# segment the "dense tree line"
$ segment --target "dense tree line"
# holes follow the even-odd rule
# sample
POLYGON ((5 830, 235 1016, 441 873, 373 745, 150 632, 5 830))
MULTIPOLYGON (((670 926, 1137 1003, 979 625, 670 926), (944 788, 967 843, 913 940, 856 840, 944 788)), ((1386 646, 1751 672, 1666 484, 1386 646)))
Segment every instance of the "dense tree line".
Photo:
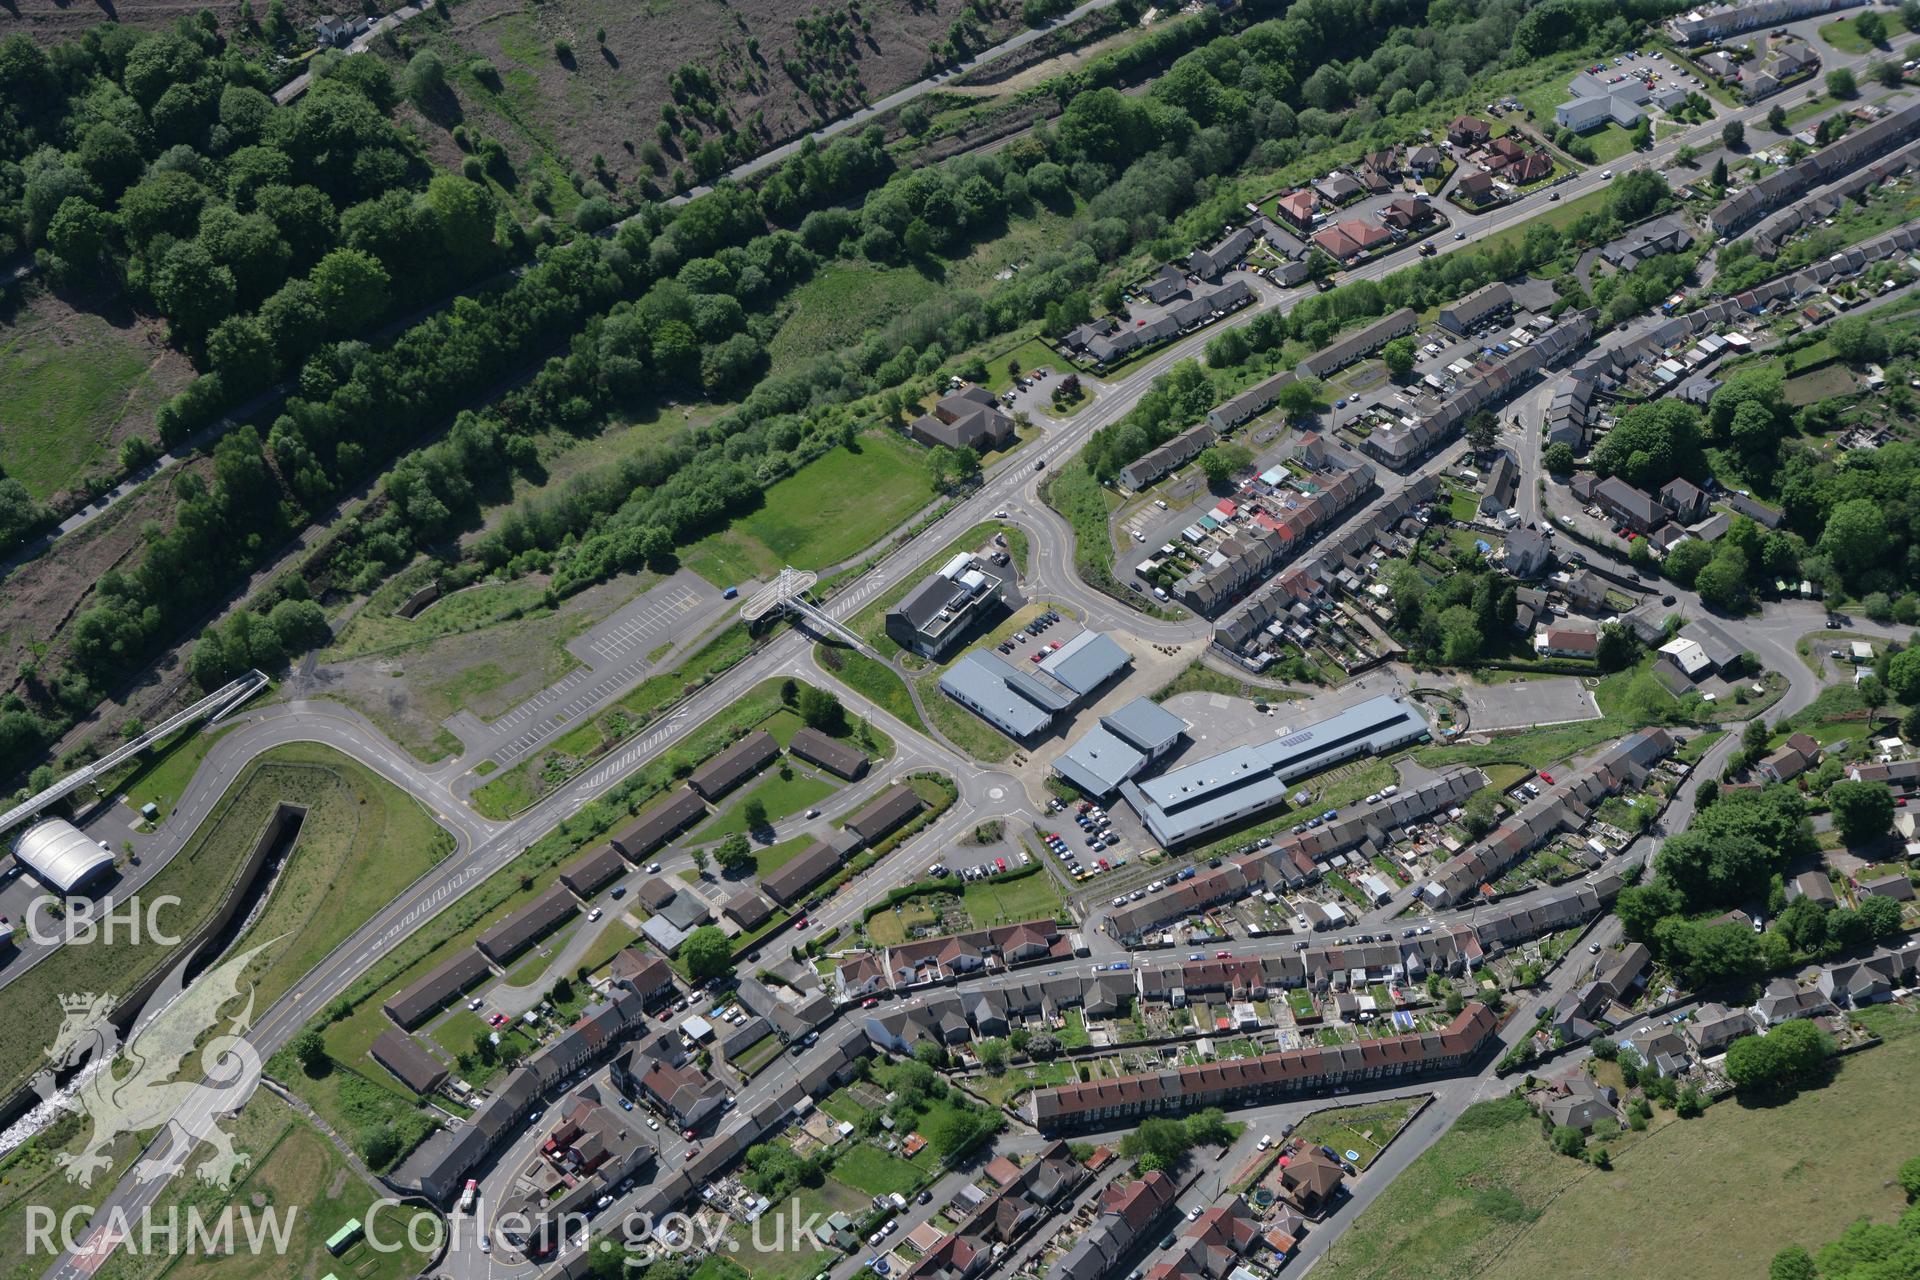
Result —
POLYGON ((362 333, 397 304, 428 297, 494 262, 511 231, 486 188, 457 175, 433 175, 409 136, 388 118, 399 96, 382 62, 370 55, 325 59, 298 105, 278 108, 267 94, 273 83, 263 65, 228 47, 205 12, 153 33, 105 23, 48 52, 19 34, 0 45, 0 156, 0 238, 34 252, 52 277, 116 289, 167 318, 174 340, 221 379, 227 399, 240 399, 301 365, 325 343, 362 333))
POLYGON ((1395 611, 1394 630, 1408 641, 1410 655, 1415 663, 1458 665, 1475 662, 1497 638, 1510 635, 1517 613, 1517 592, 1512 580, 1493 572, 1477 552, 1466 551, 1457 556, 1456 565, 1436 582, 1430 582, 1413 559, 1397 563, 1388 581, 1395 611))

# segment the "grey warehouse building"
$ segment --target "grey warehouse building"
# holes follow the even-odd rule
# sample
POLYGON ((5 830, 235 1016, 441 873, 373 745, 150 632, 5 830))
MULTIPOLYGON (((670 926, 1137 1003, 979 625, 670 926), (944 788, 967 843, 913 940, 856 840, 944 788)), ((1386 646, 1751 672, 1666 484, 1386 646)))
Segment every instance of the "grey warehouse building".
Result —
POLYGON ((1072 708, 1123 671, 1132 662, 1127 652, 1103 632, 1084 631, 1029 671, 1000 657, 997 653, 984 649, 971 651, 939 678, 940 690, 1016 741, 1028 740, 1050 729, 1057 715, 1072 708))
POLYGON ((1362 754, 1380 754, 1427 736, 1428 724, 1415 708, 1396 698, 1382 694, 1273 741, 1230 749, 1145 782, 1126 781, 1120 789, 1158 841, 1172 848, 1282 804, 1291 782, 1362 754))
POLYGON ((1056 774, 1088 796, 1101 799, 1170 751, 1187 729, 1186 722, 1143 695, 1101 718, 1098 724, 1073 743, 1051 766, 1056 774))

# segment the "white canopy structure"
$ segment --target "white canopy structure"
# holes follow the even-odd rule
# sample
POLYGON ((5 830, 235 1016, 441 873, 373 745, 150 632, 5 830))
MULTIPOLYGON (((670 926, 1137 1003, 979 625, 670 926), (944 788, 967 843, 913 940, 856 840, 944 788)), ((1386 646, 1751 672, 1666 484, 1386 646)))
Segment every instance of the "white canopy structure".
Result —
POLYGON ((17 840, 13 851, 17 860, 37 877, 59 892, 68 894, 114 862, 113 854, 64 819, 48 819, 27 829, 17 840))

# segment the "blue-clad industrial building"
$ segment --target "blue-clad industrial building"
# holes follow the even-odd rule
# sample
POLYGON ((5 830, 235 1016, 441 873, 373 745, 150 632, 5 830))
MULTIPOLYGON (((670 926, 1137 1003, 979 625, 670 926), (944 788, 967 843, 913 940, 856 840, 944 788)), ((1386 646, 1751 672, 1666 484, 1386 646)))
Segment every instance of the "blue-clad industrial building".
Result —
POLYGON ((1178 846, 1282 804, 1290 783, 1361 755, 1378 755, 1428 736, 1428 724, 1416 708, 1392 696, 1374 697, 1328 718, 1268 742, 1234 748, 1142 782, 1127 781, 1119 788, 1155 838, 1168 847, 1178 846))

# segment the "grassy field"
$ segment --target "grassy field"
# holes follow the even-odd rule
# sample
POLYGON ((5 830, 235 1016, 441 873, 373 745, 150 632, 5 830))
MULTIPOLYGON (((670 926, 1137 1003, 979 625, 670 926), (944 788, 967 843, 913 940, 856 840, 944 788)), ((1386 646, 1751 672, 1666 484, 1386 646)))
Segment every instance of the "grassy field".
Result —
POLYGON ((779 777, 777 765, 772 775, 733 800, 725 811, 695 833, 694 839, 701 841, 720 839, 732 834, 746 832, 748 828, 744 813, 749 800, 758 800, 765 808, 769 822, 776 823, 817 804, 838 791, 839 785, 798 769, 793 770, 791 779, 779 777))
POLYGON ((864 261, 837 261, 822 267, 813 278, 790 294, 791 309, 767 349, 776 370, 857 345, 872 329, 941 293, 937 282, 912 267, 882 267, 864 261))
POLYGON ((730 526, 689 546, 682 555, 686 566, 719 587, 772 577, 783 565, 822 570, 867 549, 933 499, 932 481, 919 451, 890 433, 869 433, 859 438, 859 450, 836 449, 766 489, 762 506, 733 520, 730 526))
POLYGON ((411 594, 411 585, 398 578, 379 589, 352 619, 326 652, 329 661, 406 648, 432 639, 479 630, 503 621, 545 616, 552 612, 543 605, 547 582, 542 578, 527 578, 512 582, 481 584, 439 599, 411 619, 396 616, 393 611, 411 594))
POLYGON ((148 802, 156 805, 164 816, 171 812, 214 744, 230 730, 232 725, 211 734, 201 733, 198 728, 174 738, 157 753, 150 751, 129 776, 117 785, 126 797, 126 805, 137 812, 148 802))
POLYGON ((910 1191, 919 1181, 921 1171, 910 1163, 862 1141, 854 1145, 834 1163, 831 1177, 870 1196, 910 1191))
POLYGON ((923 735, 929 732, 913 700, 904 678, 893 668, 861 653, 816 643, 815 660, 843 683, 923 735))
POLYGON ((1563 229, 1584 214, 1597 211, 1604 207, 1609 196, 1609 187, 1603 186, 1583 196, 1561 202, 1479 242, 1477 252, 1489 254, 1496 253, 1503 247, 1518 248, 1531 228, 1543 225, 1563 229))
MULTIPOLYGON (((413 800, 344 757, 317 745, 297 744, 275 749, 252 762, 219 801, 209 818, 143 891, 150 901, 172 893, 183 905, 161 916, 167 931, 188 938, 234 893, 239 871, 279 803, 306 805, 307 819, 266 903, 237 945, 242 949, 264 938, 280 939, 249 971, 259 1012, 354 928, 451 849, 451 840, 413 800)), ((130 992, 156 968, 174 962, 173 948, 150 942, 135 944, 120 938, 110 945, 62 948, 8 986, 9 1007, 18 1012, 13 1032, 0 1047, 0 1081, 10 1091, 24 1082, 56 1035, 60 993, 79 991, 130 992)))
POLYGON ((145 342, 143 325, 131 319, 116 323, 97 315, 73 310, 54 298, 43 296, 32 301, 0 334, 0 473, 20 481, 35 499, 44 500, 72 486, 90 471, 117 472, 119 440, 137 433, 151 434, 152 414, 186 370, 183 357, 145 342))
POLYGON ((1884 1221, 1904 1207, 1890 1168, 1920 1148, 1920 1114, 1906 1103, 1907 1083, 1920 1063, 1920 1017, 1884 1008, 1867 1015, 1892 1037, 1887 1044, 1846 1059, 1833 1083, 1772 1107, 1722 1101, 1696 1121, 1677 1121, 1658 1111, 1654 1131, 1614 1154, 1610 1173, 1553 1154, 1541 1138, 1539 1122, 1516 1100, 1478 1104, 1369 1207, 1318 1268, 1327 1277, 1479 1277, 1510 1280, 1560 1274, 1597 1278, 1683 1275, 1700 1280, 1744 1280, 1765 1274, 1771 1255, 1790 1242, 1817 1248, 1862 1213, 1884 1221), (1702 1249, 1702 1224, 1712 1223, 1713 1246, 1702 1249), (1872 1136, 1867 1142, 1835 1141, 1841 1135, 1872 1136))
MULTIPOLYGON (((351 1275, 358 1280, 394 1280, 419 1274, 428 1257, 407 1247, 393 1252, 376 1251, 364 1240, 336 1259, 325 1248, 327 1238, 350 1219, 365 1221, 377 1191, 353 1173, 336 1148, 306 1120, 266 1089, 252 1097, 233 1124, 244 1137, 235 1144, 254 1158, 229 1193, 196 1185, 190 1178, 176 1179, 152 1211, 163 1221, 171 1208, 192 1204, 208 1215, 228 1206, 237 1214, 273 1211, 292 1220, 285 1254, 276 1254, 270 1273, 310 1280, 329 1274, 351 1275)), ((263 1258, 244 1247, 225 1257, 190 1255, 175 1259, 163 1250, 140 1256, 122 1252, 97 1274, 101 1280, 154 1280, 163 1274, 179 1280, 246 1280, 269 1273, 263 1258)), ((375 1224, 383 1243, 403 1237, 413 1210, 384 1208, 375 1224)))
POLYGON ((976 881, 968 882, 963 891, 963 902, 976 927, 986 927, 1053 917, 1063 907, 1063 899, 1054 879, 1043 866, 1018 879, 976 881))

